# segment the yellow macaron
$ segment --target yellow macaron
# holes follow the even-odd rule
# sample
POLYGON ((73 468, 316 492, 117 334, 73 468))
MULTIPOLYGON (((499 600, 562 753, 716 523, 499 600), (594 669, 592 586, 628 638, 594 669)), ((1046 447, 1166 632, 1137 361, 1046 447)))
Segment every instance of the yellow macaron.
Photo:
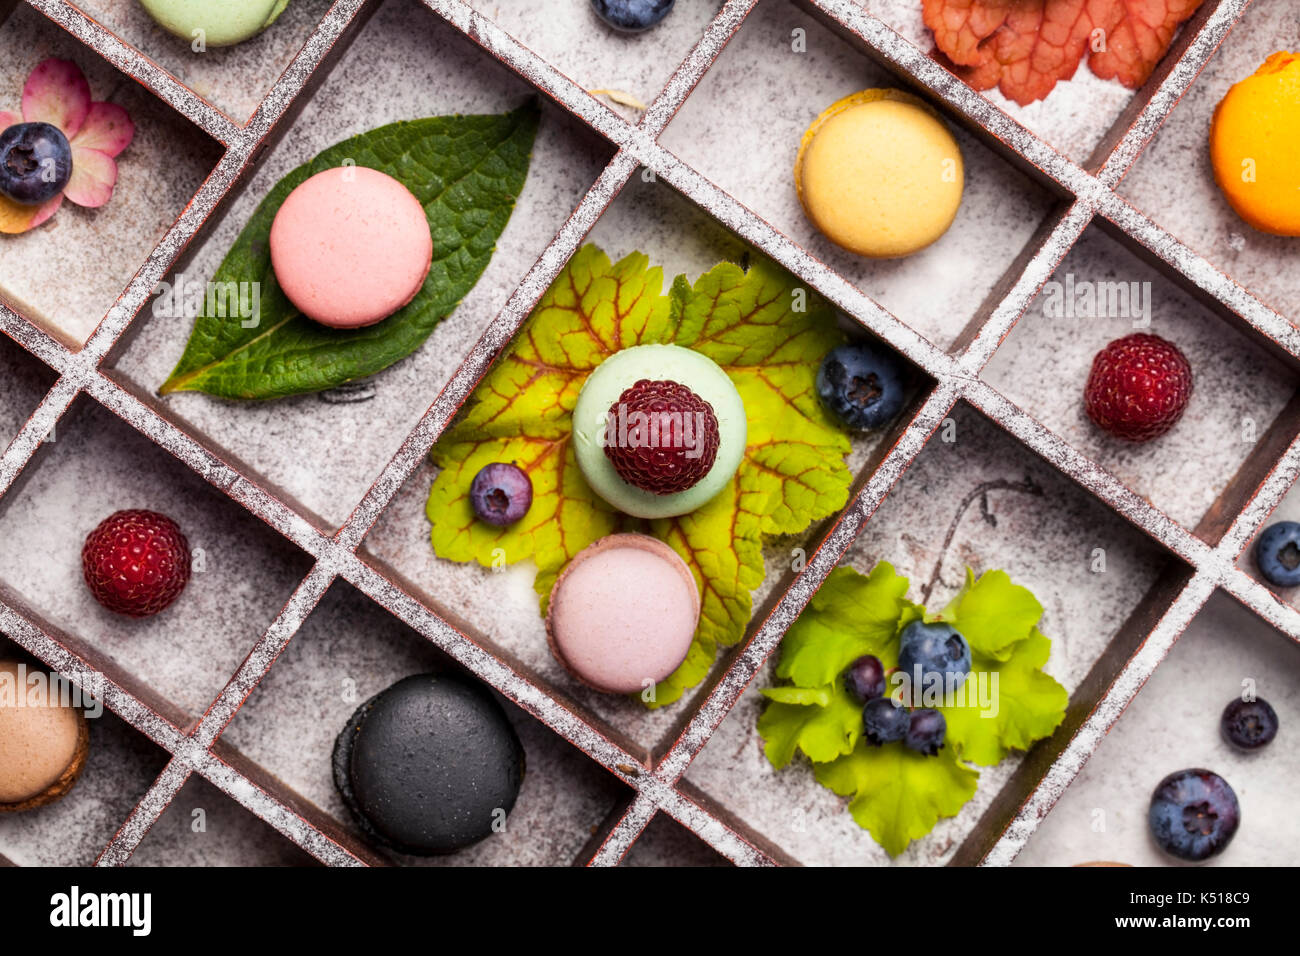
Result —
POLYGON ((917 97, 893 89, 866 89, 841 99, 821 113, 802 137, 794 171, 796 190, 807 217, 831 241, 852 252, 874 258, 894 258, 910 255, 938 240, 952 224, 960 206, 964 183, 964 163, 958 143, 934 111, 917 97))
POLYGON ((1215 179, 1231 206, 1243 220, 1260 231, 1281 236, 1300 236, 1300 54, 1283 51, 1272 54, 1255 73, 1232 86, 1216 109, 1210 131, 1210 150, 1215 179))

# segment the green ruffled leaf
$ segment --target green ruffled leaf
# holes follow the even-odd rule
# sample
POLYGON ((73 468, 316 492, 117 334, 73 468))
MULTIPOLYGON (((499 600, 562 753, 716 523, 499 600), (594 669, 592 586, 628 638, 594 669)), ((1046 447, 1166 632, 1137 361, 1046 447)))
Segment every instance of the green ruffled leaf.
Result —
POLYGON ((820 688, 772 688, 762 692, 773 700, 759 717, 758 728, 765 741, 765 752, 770 762, 778 769, 788 764, 797 750, 802 750, 811 760, 824 762, 852 752, 862 733, 862 707, 839 682, 820 688))
POLYGON ((999 762, 1013 749, 1026 750, 1036 741, 1052 734, 1063 719, 1068 702, 1068 692, 1056 680, 1041 670, 1050 653, 1051 641, 1034 627, 1029 637, 1015 644, 1006 662, 974 654, 972 672, 966 680, 987 686, 987 694, 963 685, 964 699, 960 705, 940 707, 947 722, 947 741, 962 758, 984 766, 992 766, 999 762), (980 696, 987 697, 987 704, 981 704, 980 696))
POLYGON ((956 759, 947 747, 934 757, 926 757, 899 744, 874 747, 860 741, 850 754, 815 766, 816 780, 836 793, 850 798, 848 809, 856 821, 892 856, 902 853, 912 841, 928 834, 940 818, 955 816, 975 794, 979 773, 956 759))
POLYGON ((813 704, 823 707, 829 706, 832 698, 831 689, 829 685, 819 688, 806 688, 786 685, 763 689, 759 693, 773 701, 787 704, 808 705, 813 704))
POLYGON ((909 582, 887 562, 881 562, 865 577, 849 567, 835 568, 813 598, 810 607, 792 625, 783 641, 777 676, 790 679, 799 687, 814 687, 834 682, 853 660, 868 653, 879 657, 887 669, 897 664, 896 633, 905 610, 920 609, 906 598, 909 582))
POLYGON ((344 140, 282 178, 259 205, 211 280, 215 289, 230 283, 259 283, 260 308, 256 324, 247 329, 233 307, 216 301, 211 314, 204 303, 183 356, 159 392, 200 391, 231 399, 268 399, 321 390, 381 371, 417 349, 473 287, 488 264, 524 183, 540 115, 536 104, 502 115, 444 116, 390 124, 344 140), (291 191, 311 176, 347 162, 379 170, 402 182, 424 206, 433 238, 433 262, 423 287, 411 303, 380 323, 362 329, 332 330, 301 315, 278 286, 271 264, 269 237, 274 216, 291 191))
POLYGON ((1027 589, 1013 584, 1003 571, 991 571, 976 579, 968 569, 965 588, 940 616, 907 599, 908 581, 882 561, 866 576, 849 567, 835 569, 784 638, 776 674, 793 682, 761 691, 770 701, 757 722, 767 757, 779 770, 800 750, 813 762, 817 780, 850 800, 850 812, 892 856, 928 832, 940 817, 955 815, 974 793, 978 772, 964 762, 993 766, 1013 749, 1024 749, 1054 732, 1063 719, 1069 696, 1063 687, 1041 670, 1050 652, 1050 642, 1036 627, 1043 608, 1027 589), (924 757, 897 743, 878 748, 861 743, 861 708, 845 689, 842 673, 857 656, 874 653, 888 670, 897 666, 900 633, 912 620, 947 619, 972 643, 972 670, 952 703, 937 703, 948 724, 946 743, 937 757, 924 757))
POLYGON ((973 652, 1000 660, 1006 660, 1017 642, 1025 640, 1042 617, 1043 607, 1028 589, 1012 583, 1008 574, 1000 570, 987 571, 976 581, 973 571, 967 568, 965 585, 939 616, 965 637, 973 652))
POLYGON ((613 531, 640 531, 663 539, 686 561, 701 591, 701 620, 691 650, 678 670, 655 688, 652 708, 671 703, 706 677, 719 650, 742 639, 752 612, 752 592, 763 581, 762 535, 797 532, 836 512, 847 500, 851 478, 844 460, 850 441, 827 417, 815 394, 815 376, 823 355, 843 341, 830 306, 797 286, 791 276, 763 259, 746 270, 726 262, 692 283, 679 276, 665 295, 663 273, 638 252, 614 263, 599 248, 581 248, 544 296, 515 342, 475 392, 468 410, 432 450, 440 469, 427 501, 433 547, 440 557, 489 565, 533 559, 539 569, 534 584, 543 606, 559 570, 583 548, 613 531), (624 348, 651 343, 687 346, 708 355, 729 374, 745 404, 749 426, 747 451, 733 481, 704 507, 678 518, 644 521, 619 514, 595 495, 583 479, 569 441, 572 411, 587 375, 605 359, 624 348), (514 460, 533 479, 534 499, 529 513, 518 525, 497 530, 474 520, 468 501, 468 486, 484 463, 514 460))

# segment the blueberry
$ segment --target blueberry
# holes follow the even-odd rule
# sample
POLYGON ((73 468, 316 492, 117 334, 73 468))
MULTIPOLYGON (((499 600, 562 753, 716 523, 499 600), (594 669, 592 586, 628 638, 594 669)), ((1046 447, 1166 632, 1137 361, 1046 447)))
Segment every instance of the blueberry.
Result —
POLYGON ((903 742, 907 747, 924 755, 933 756, 943 747, 946 734, 946 720, 941 712, 930 708, 918 708, 911 712, 909 726, 903 742))
POLYGON ((1253 750, 1267 745, 1276 735, 1279 724, 1277 714, 1268 702, 1259 697, 1250 702, 1238 698, 1230 702, 1222 713, 1220 725, 1223 736, 1232 745, 1244 750, 1253 750))
POLYGON ((845 673, 845 683, 850 693, 859 701, 865 703, 884 694, 886 685, 885 671, 880 660, 873 655, 865 655, 853 661, 845 673))
POLYGON ((512 463, 492 463, 482 468, 473 479, 470 490, 470 503, 479 520, 498 527, 505 527, 521 519, 531 507, 533 492, 531 480, 524 471, 512 463))
POLYGON ((1259 569, 1268 582, 1277 587, 1292 587, 1300 585, 1300 522, 1283 521, 1274 524, 1265 529, 1257 540, 1255 551, 1256 561, 1259 569))
POLYGON ((862 344, 838 346, 823 359, 816 380, 817 392, 828 411, 850 428, 864 430, 882 427, 898 415, 903 405, 903 375, 899 363, 883 349, 862 344))
POLYGON ((68 183, 72 172, 72 160, 70 146, 66 136, 55 126, 41 122, 14 124, 0 133, 0 193, 15 202, 26 205, 35 205, 43 203, 58 195, 68 183))
POLYGON ((1223 851, 1230 842, 1240 823, 1240 807, 1235 793, 1225 780, 1216 774, 1205 769, 1187 769, 1170 774, 1162 780, 1153 793, 1148 816, 1149 827, 1156 842, 1168 854, 1187 861, 1202 861, 1223 851))
POLYGON ((917 668, 920 667, 920 684, 917 690, 922 692, 935 681, 941 681, 944 688, 948 687, 948 675, 954 676, 953 688, 960 687, 971 668, 971 654, 969 646, 963 636, 949 625, 937 622, 928 624, 921 621, 915 621, 904 629, 900 639, 899 668, 909 682, 916 680, 917 668))
POLYGON ((863 713, 865 737, 868 743, 877 746, 904 739, 908 731, 910 723, 910 716, 907 709, 896 704, 891 698, 878 697, 871 700, 864 706, 863 713))
POLYGON ((675 0, 592 0, 592 6, 597 15, 610 26, 622 31, 637 32, 645 30, 658 24, 672 11, 675 0))

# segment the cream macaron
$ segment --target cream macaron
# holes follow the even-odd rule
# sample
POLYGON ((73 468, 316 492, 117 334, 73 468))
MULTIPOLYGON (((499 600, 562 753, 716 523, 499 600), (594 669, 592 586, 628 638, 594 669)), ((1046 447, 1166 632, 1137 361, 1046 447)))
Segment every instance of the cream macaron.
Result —
MULTIPOLYGON (((590 487, 613 507, 633 516, 651 519, 683 515, 699 508, 718 495, 734 477, 744 457, 749 426, 742 398, 727 373, 703 353, 676 345, 650 344, 624 348, 598 365, 583 385, 573 412, 573 444, 579 468, 590 487), (640 381, 668 381, 689 389, 697 400, 704 400, 720 434, 716 454, 706 473, 687 489, 671 493, 661 493, 630 484, 620 473, 607 453, 607 445, 618 445, 620 406, 628 388, 640 381)), ((659 429, 663 435, 671 434, 671 428, 659 429)), ((629 431, 624 413, 623 432, 629 431)))
POLYGON ((841 99, 822 112, 804 134, 795 163, 794 178, 799 199, 811 223, 835 244, 860 255, 876 258, 896 258, 913 254, 939 239, 953 223, 962 200, 965 167, 959 145, 933 110, 918 98, 894 89, 867 89, 841 99))

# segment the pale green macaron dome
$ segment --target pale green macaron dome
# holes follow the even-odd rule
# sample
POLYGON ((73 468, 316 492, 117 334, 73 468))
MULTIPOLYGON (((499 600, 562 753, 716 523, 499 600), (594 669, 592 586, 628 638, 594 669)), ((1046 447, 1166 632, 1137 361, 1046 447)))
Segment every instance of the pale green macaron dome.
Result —
POLYGON ((747 438, 747 419, 742 399, 727 374, 709 358, 691 349, 670 345, 641 345, 622 350, 601 363, 589 376, 580 393, 573 414, 573 437, 577 462, 589 485, 608 503, 622 512, 641 518, 659 518, 675 516, 694 511, 716 496, 730 481, 743 459, 747 438), (712 467, 695 485, 681 492, 664 496, 635 487, 621 478, 606 455, 602 443, 606 415, 624 391, 642 378, 654 381, 671 380, 687 387, 711 405, 719 425, 719 447, 712 467))
POLYGON ((212 47, 228 46, 247 40, 271 25, 287 7, 289 0, 140 0, 142 5, 158 24, 172 34, 191 42, 196 39, 195 30, 202 30, 205 44, 212 47))

